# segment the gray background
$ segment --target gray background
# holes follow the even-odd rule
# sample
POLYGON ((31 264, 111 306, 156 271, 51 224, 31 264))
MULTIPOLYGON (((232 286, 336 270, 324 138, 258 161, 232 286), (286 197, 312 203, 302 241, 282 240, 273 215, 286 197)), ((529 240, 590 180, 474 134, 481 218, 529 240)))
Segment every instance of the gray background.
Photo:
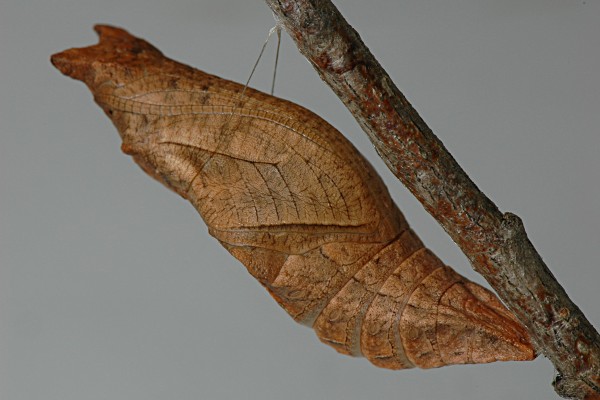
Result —
MULTIPOLYGON (((244 82, 273 21, 267 6, 260 0, 118 0, 1 0, 0 13, 0 400, 140 399, 507 399, 555 399, 550 386, 553 366, 542 357, 533 362, 451 367, 435 370, 383 371, 363 360, 343 357, 319 342, 311 330, 295 324, 241 266, 207 235, 205 226, 190 205, 149 178, 119 150, 120 141, 114 127, 93 102, 84 84, 64 78, 47 61, 51 53, 97 42, 91 25, 101 22, 122 26, 153 43, 173 58, 230 79, 244 82)), ((522 215, 531 238, 561 283, 596 326, 600 326, 599 208, 600 188, 600 1, 534 0, 338 1, 339 6, 417 109, 480 187, 501 207, 522 215)), ((444 261, 477 282, 483 282, 438 225, 384 167, 350 115, 299 54, 289 38, 284 36, 277 94, 313 109, 345 133, 373 162, 414 228, 444 261)), ((272 44, 252 84, 268 91, 273 58, 272 44)))

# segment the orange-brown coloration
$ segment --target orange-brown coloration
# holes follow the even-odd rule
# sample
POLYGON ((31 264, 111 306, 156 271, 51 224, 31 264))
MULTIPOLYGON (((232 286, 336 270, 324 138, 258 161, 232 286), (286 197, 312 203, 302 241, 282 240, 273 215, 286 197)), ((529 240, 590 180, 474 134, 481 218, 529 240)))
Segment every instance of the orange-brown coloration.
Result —
POLYGON ((233 254, 295 320, 313 327, 320 339, 342 353, 366 357, 377 366, 396 369, 511 360, 531 360, 535 355, 526 331, 492 293, 455 273, 426 248, 410 229, 375 170, 339 132, 312 112, 292 103, 247 88, 242 97, 243 86, 205 73, 166 58, 150 44, 114 27, 99 26, 100 44, 91 47, 68 50, 53 56, 52 63, 67 75, 85 82, 102 108, 113 121, 123 140, 122 147, 147 173, 194 204, 212 235, 233 254))

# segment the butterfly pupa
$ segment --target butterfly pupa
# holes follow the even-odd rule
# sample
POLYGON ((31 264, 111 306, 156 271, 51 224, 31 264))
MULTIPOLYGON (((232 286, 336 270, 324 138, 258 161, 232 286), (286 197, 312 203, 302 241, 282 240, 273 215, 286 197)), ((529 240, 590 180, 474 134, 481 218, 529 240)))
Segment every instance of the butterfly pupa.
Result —
POLYGON ((319 116, 298 105, 248 88, 239 99, 244 86, 203 72, 164 57, 154 46, 117 28, 98 26, 99 44, 53 55, 52 63, 65 74, 85 82, 96 101, 114 123, 122 139, 122 148, 144 171, 191 202, 206 223, 209 233, 237 258, 295 320, 314 329, 320 340, 344 354, 365 357, 377 366, 394 369, 439 367, 443 365, 531 359, 535 356, 527 331, 490 291, 460 276, 425 247, 409 226, 374 169, 344 136, 319 116))

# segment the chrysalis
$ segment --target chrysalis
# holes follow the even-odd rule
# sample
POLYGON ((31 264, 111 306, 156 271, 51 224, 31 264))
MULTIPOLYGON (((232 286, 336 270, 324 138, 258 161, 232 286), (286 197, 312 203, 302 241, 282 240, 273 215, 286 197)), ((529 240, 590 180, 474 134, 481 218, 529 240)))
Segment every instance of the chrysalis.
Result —
POLYGON ((156 48, 120 29, 99 25, 100 44, 91 47, 67 50, 52 57, 53 64, 65 74, 85 82, 122 137, 122 149, 150 175, 191 202, 206 222, 210 234, 241 262, 295 320, 313 328, 321 340, 343 354, 366 357, 377 366, 396 369, 511 360, 531 360, 535 355, 526 331, 492 293, 451 270, 421 243, 389 196, 388 191, 372 167, 345 138, 322 118, 295 104, 248 88, 241 99, 242 85, 210 75, 164 57, 156 48))

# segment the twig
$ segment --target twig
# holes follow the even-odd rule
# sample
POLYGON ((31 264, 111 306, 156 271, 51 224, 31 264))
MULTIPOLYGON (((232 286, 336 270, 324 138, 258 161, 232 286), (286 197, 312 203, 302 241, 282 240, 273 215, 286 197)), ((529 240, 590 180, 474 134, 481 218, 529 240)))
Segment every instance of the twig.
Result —
POLYGON ((558 394, 564 397, 580 399, 600 399, 600 337, 581 311, 569 298, 547 267, 527 237, 520 218, 510 213, 503 213, 475 185, 398 89, 364 44, 357 33, 345 20, 330 0, 265 0, 278 21, 295 41, 300 51, 313 65, 321 77, 334 91, 347 107, 370 138, 379 154, 396 177, 409 189, 459 246, 468 258, 475 270, 484 276, 500 297, 513 311, 530 332, 538 350, 551 360, 558 372, 553 384, 558 394))

